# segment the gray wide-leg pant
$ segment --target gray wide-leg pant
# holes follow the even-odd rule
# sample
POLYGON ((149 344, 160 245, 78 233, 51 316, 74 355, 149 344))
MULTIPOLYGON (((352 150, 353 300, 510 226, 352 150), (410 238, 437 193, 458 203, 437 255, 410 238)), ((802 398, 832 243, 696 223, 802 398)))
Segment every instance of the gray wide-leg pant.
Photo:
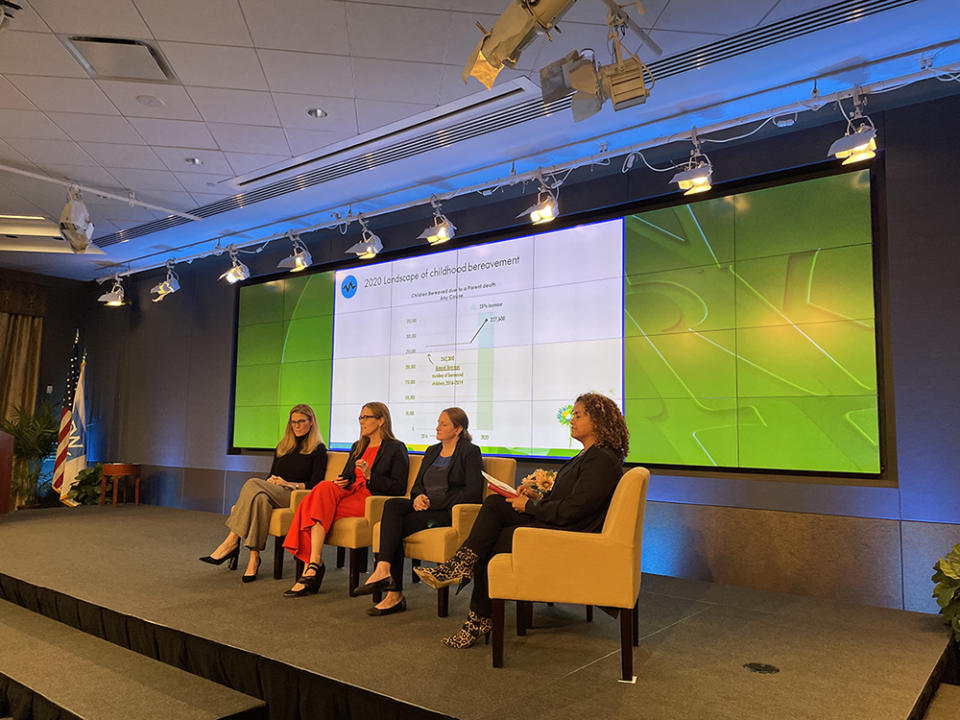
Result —
POLYGON ((244 545, 251 550, 262 551, 266 546, 272 509, 289 507, 292 489, 271 483, 259 478, 250 478, 245 482, 225 524, 229 529, 245 540, 244 545))

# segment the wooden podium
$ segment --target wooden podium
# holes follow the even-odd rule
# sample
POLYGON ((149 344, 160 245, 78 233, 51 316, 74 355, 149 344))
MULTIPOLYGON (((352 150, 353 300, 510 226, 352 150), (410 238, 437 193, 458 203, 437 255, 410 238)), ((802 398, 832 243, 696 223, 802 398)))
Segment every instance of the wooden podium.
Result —
POLYGON ((13 457, 14 440, 13 436, 4 432, 0 431, 0 514, 5 514, 9 512, 11 500, 11 488, 13 457))

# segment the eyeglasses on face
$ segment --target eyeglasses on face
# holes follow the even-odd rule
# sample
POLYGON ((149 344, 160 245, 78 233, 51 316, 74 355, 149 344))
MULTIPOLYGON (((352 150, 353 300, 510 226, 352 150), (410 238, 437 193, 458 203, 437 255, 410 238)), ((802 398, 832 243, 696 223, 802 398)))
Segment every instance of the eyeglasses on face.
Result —
POLYGON ((368 414, 363 414, 358 417, 358 421, 361 422, 368 419, 378 419, 377 416, 368 414))

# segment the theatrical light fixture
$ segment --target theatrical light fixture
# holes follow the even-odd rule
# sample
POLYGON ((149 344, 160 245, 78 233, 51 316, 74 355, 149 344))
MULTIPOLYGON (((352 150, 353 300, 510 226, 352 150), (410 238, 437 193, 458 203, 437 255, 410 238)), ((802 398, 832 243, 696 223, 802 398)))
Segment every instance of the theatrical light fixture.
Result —
POLYGON ((154 296, 152 302, 159 302, 167 296, 176 292, 180 289, 179 278, 173 270, 173 261, 168 259, 166 263, 167 273, 165 280, 150 289, 150 294, 154 296))
POLYGON ((541 173, 537 175, 540 186, 537 202, 528 208, 522 213, 516 217, 528 216, 530 220, 533 224, 542 224, 550 222, 558 216, 559 210, 557 197, 553 190, 548 186, 541 173))
MULTIPOLYGON (((862 112, 865 100, 859 92, 853 94, 854 111, 852 115, 847 117, 847 128, 844 136, 833 142, 828 151, 828 157, 832 156, 843 160, 843 166, 875 157, 877 148, 876 139, 876 129, 871 119, 862 112)), ((844 110, 840 105, 841 113, 844 110)))
POLYGON ((226 279, 228 283, 233 284, 239 281, 249 279, 250 273, 248 267, 238 260, 236 247, 231 244, 227 249, 231 259, 231 267, 227 271, 220 275, 218 279, 226 279))
POLYGON ((444 243, 454 237, 456 229, 452 222, 442 214, 440 203, 434 194, 431 198, 431 202, 434 212, 434 217, 433 224, 425 229, 418 237, 418 239, 426 239, 430 245, 435 245, 444 243))
POLYGON ((124 291, 120 276, 115 274, 111 290, 99 296, 98 301, 110 307, 115 307, 123 305, 124 301, 124 291))
POLYGON ((292 272, 298 272, 304 270, 312 264, 312 257, 300 238, 300 236, 292 231, 288 231, 287 235, 291 241, 293 248, 291 255, 281 261, 277 264, 278 269, 286 269, 292 272))
POLYGON ((684 190, 684 195, 690 195, 705 192, 711 189, 712 164, 709 159, 700 149, 700 142, 694 127, 691 139, 694 146, 690 153, 690 157, 687 163, 683 166, 685 169, 677 173, 671 178, 670 182, 678 184, 679 189, 684 190))
POLYGON ((74 253, 83 253, 89 245, 94 231, 94 227, 79 189, 75 184, 68 189, 68 200, 61 214, 59 224, 60 233, 68 242, 74 253))
POLYGON ((533 41, 538 34, 549 34, 556 22, 569 8, 575 0, 512 0, 489 31, 477 23, 484 36, 474 50, 462 75, 464 83, 473 75, 490 90, 503 66, 514 67, 523 48, 533 41))
POLYGON ((356 254, 359 259, 370 259, 376 256, 384 248, 381 240, 377 235, 370 231, 366 221, 362 214, 358 214, 357 219, 362 229, 362 238, 361 242, 356 243, 347 250, 346 254, 352 253, 356 254))

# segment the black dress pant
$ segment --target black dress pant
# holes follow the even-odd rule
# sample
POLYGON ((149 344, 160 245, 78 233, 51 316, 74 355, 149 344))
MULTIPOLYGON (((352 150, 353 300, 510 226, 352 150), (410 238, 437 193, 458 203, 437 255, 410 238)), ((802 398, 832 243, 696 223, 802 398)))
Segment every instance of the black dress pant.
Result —
POLYGON ((517 512, 501 495, 491 494, 485 499, 471 531, 463 546, 470 549, 478 555, 479 559, 474 567, 473 584, 470 607, 477 615, 488 618, 492 616, 491 603, 488 592, 487 563, 494 554, 511 552, 513 533, 517 527, 537 524, 531 515, 517 512))
POLYGON ((391 574, 398 590, 402 590, 404 562, 403 545, 402 540, 409 535, 431 527, 447 527, 451 525, 451 513, 449 509, 437 510, 429 509, 421 511, 414 510, 412 500, 405 498, 391 498, 385 502, 380 527, 380 542, 377 560, 389 562, 391 566, 391 574))

